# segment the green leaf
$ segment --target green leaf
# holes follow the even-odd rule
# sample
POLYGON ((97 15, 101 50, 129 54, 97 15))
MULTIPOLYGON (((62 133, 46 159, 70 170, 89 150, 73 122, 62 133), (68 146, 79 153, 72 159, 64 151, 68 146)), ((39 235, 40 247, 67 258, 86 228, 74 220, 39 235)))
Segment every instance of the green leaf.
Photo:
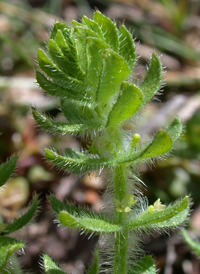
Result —
POLYGON ((134 69, 135 65, 137 56, 136 53, 136 49, 134 41, 131 34, 130 33, 123 24, 120 29, 119 44, 119 53, 127 62, 129 66, 131 73, 134 69))
POLYGON ((147 159, 149 158, 156 157, 160 155, 162 155, 170 151, 172 147, 172 140, 169 135, 165 130, 160 130, 155 137, 152 143, 143 151, 138 159, 139 160, 147 159))
POLYGON ((5 230, 6 230, 6 233, 12 233, 20 229, 28 223, 29 223, 34 216, 37 210, 38 206, 38 199, 36 195, 33 199, 33 200, 32 204, 30 208, 24 215, 17 219, 12 223, 8 225, 7 226, 5 230))
POLYGON ((44 266, 44 270, 46 274, 67 274, 59 268, 48 255, 44 254, 43 256, 44 266))
POLYGON ((143 106, 147 104, 154 96, 159 90, 162 83, 162 78, 163 74, 162 69, 162 64, 160 60, 156 54, 154 52, 151 59, 151 61, 150 66, 146 77, 143 82, 140 86, 140 88, 142 91, 144 96, 143 99, 143 106))
POLYGON ((107 17, 98 11, 97 10, 94 14, 94 20, 99 26, 103 34, 105 41, 110 47, 112 49, 117 52, 118 52, 119 48, 119 44, 118 31, 114 23, 107 17))
POLYGON ((58 80, 60 80, 64 82, 66 80, 66 76, 65 75, 48 56, 42 49, 38 49, 38 62, 40 67, 49 77, 54 78, 58 80))
POLYGON ((87 63, 87 81, 89 92, 93 98, 94 99, 96 98, 96 94, 99 84, 99 79, 101 75, 102 69, 102 62, 103 54, 106 48, 106 44, 102 42, 103 41, 97 38, 96 38, 89 37, 86 41, 86 45, 87 63))
POLYGON ((73 29, 65 24, 58 22, 56 22, 51 36, 50 39, 53 39, 62 52, 69 62, 71 70, 70 70, 72 75, 76 78, 79 79, 79 78, 82 79, 83 73, 80 69, 80 67, 77 61, 77 55, 76 50, 74 45, 73 36, 74 36, 73 29))
POLYGON ((45 149, 46 154, 46 158, 54 164, 71 172, 77 174, 81 174, 94 170, 101 169, 105 166, 108 166, 114 162, 110 161, 107 161, 104 159, 99 158, 97 155, 87 154, 76 152, 73 149, 69 149, 66 151, 66 155, 67 156, 58 154, 57 152, 49 149, 45 149), (71 158, 73 150, 74 151, 73 156, 77 156, 76 157, 72 157, 71 158))
POLYGON ((57 33, 59 30, 63 32, 67 31, 65 30, 69 30, 72 28, 70 27, 64 23, 58 21, 56 22, 55 23, 53 29, 51 32, 50 39, 51 39, 55 40, 56 38, 57 33))
POLYGON ((166 209, 160 210, 159 210, 154 209, 153 211, 151 205, 150 208, 139 216, 135 216, 135 218, 127 223, 127 228, 130 230, 140 229, 145 230, 152 229, 173 228, 174 228, 180 225, 187 219, 189 213, 190 207, 189 198, 187 195, 186 197, 178 201, 174 204, 173 205, 169 205, 166 209))
POLYGON ((52 210, 53 210, 58 216, 61 211, 65 211, 69 212, 73 215, 74 214, 81 214, 79 213, 84 212, 84 214, 87 214, 91 212, 88 210, 86 210, 79 207, 81 206, 75 206, 62 202, 55 197, 56 196, 50 195, 50 197, 49 197, 52 210))
POLYGON ((93 263, 88 273, 86 274, 99 274, 100 268, 99 254, 99 250, 97 248, 94 253, 94 258, 93 263))
POLYGON ((103 62, 103 66, 102 73, 100 79, 99 87, 97 95, 97 102, 102 105, 102 109, 103 113, 105 108, 110 110, 114 102, 114 100, 113 95, 114 97, 118 91, 119 93, 120 86, 122 82, 126 79, 130 72, 130 70, 126 61, 120 56, 111 50, 110 49, 106 49, 104 53, 103 62))
POLYGON ((97 34, 99 34, 97 35, 101 38, 103 38, 103 34, 100 27, 97 23, 86 16, 83 16, 82 21, 83 25, 91 30, 97 34))
POLYGON ((24 243, 15 239, 8 237, 0 237, 0 270, 6 267, 7 264, 10 257, 13 253, 15 251, 23 248, 24 247, 24 243))
POLYGON ((76 124, 70 125, 66 123, 56 122, 51 118, 45 115, 40 113, 33 108, 32 109, 32 113, 34 118, 39 125, 44 129, 52 132, 56 132, 64 134, 68 133, 69 134, 75 135, 81 133, 87 132, 92 129, 88 125, 80 124, 76 124))
POLYGON ((142 161, 146 159, 148 159, 156 157, 164 154, 170 151, 172 147, 172 141, 168 133, 164 130, 160 130, 157 134, 152 142, 147 146, 145 148, 139 149, 135 152, 131 152, 131 154, 127 156, 119 157, 116 161, 118 164, 123 163, 131 164, 142 161))
POLYGON ((79 92, 84 88, 80 86, 84 85, 83 84, 82 81, 79 80, 75 78, 73 78, 65 74, 51 59, 42 49, 39 49, 38 52, 38 62, 40 67, 46 74, 48 76, 51 78, 53 78, 57 85, 58 85, 66 89, 66 85, 67 86, 69 90, 73 90, 74 91, 79 92))
MULTIPOLYGON (((84 230, 85 233, 95 232, 93 233, 112 233, 117 232, 121 230, 121 227, 118 225, 105 220, 104 219, 96 218, 92 216, 92 212, 86 216, 75 216, 65 211, 61 211, 58 217, 59 220, 62 225, 83 230, 84 230)), ((82 212, 81 215, 83 214, 82 212)))
POLYGON ((68 123, 64 123, 56 122, 51 118, 45 115, 46 114, 39 113, 36 109, 32 108, 32 113, 35 120, 38 124, 39 125, 46 130, 54 132, 66 133, 68 128, 71 126, 66 124, 68 123))
POLYGON ((167 131, 171 138, 173 142, 176 141, 177 138, 180 137, 181 133, 182 133, 182 129, 183 129, 181 121, 177 118, 176 117, 169 127, 166 128, 167 131))
POLYGON ((64 52, 68 54, 66 56, 70 57, 69 58, 69 60, 76 63, 77 59, 76 50, 74 44, 73 38, 74 34, 74 29, 71 27, 65 24, 60 22, 56 22, 54 26, 53 30, 51 34, 50 39, 53 39, 57 44, 60 48, 61 50, 64 45, 64 50, 63 54, 65 55, 64 52), (58 32, 62 33, 62 39, 61 37, 58 32), (65 52, 66 48, 67 50, 67 52, 65 52), (63 41, 63 37, 64 39, 64 44, 63 41), (59 39, 60 37, 61 39, 59 39))
POLYGON ((74 32, 74 39, 77 51, 77 56, 79 65, 80 65, 81 69, 85 74, 87 70, 87 61, 86 44, 86 39, 89 37, 94 37, 98 38, 98 35, 94 32, 89 29, 82 27, 78 26, 80 27, 75 27, 74 32))
POLYGON ((71 47, 71 48, 68 46, 63 34, 60 30, 58 30, 55 41, 57 45, 61 51, 65 58, 67 63, 68 68, 67 73, 73 77, 79 79, 79 80, 83 80, 84 76, 84 74, 81 70, 77 61, 77 56, 74 47, 71 47))
POLYGON ((200 245, 199 241, 195 240, 197 239, 194 240, 191 238, 186 229, 184 229, 182 230, 182 234, 184 238, 184 239, 187 244, 192 250, 196 255, 196 256, 200 257, 200 245))
POLYGON ((72 20, 72 22, 71 22, 74 27, 83 27, 82 23, 75 21, 77 20, 72 20))
POLYGON ((58 215, 61 211, 65 210, 73 213, 79 213, 82 209, 78 206, 75 207, 75 206, 70 205, 63 202, 62 202, 55 197, 56 196, 50 195, 50 197, 49 198, 52 210, 58 215))
POLYGON ((119 126, 125 121, 131 117, 137 112, 141 105, 143 99, 143 95, 139 88, 136 86, 130 83, 126 82, 124 82, 121 87, 121 94, 109 115, 108 119, 107 126, 119 126))
POLYGON ((59 47, 56 42, 52 39, 49 40, 49 52, 51 56, 52 59, 59 68, 63 73, 70 77, 73 77, 80 80, 83 80, 83 75, 81 71, 80 71, 74 56, 73 57, 71 53, 68 49, 67 51, 63 44, 65 42, 61 39, 65 39, 64 38, 61 32, 59 30, 56 37, 56 41, 61 45, 62 51, 59 47), (58 40, 60 39, 61 41, 58 40))
POLYGON ((71 58, 75 58, 74 57, 71 53, 68 45, 67 44, 67 43, 61 30, 58 30, 57 32, 54 40, 58 47, 61 51, 64 56, 70 60, 71 58))
POLYGON ((15 169, 18 158, 18 156, 15 156, 13 157, 8 161, 7 162, 0 165, 0 187, 4 185, 13 173, 15 169))
POLYGON ((85 98, 86 100, 85 94, 82 93, 82 91, 83 87, 81 85, 77 84, 73 84, 72 81, 71 81, 69 85, 62 86, 62 83, 56 83, 51 80, 49 80, 41 73, 37 71, 36 74, 36 79, 41 88, 50 94, 50 95, 63 98, 80 99, 84 100, 85 98), (66 89, 66 86, 70 87, 68 88, 70 89, 66 89))
POLYGON ((63 113, 67 119, 67 121, 71 124, 83 124, 87 125, 88 128, 98 128, 101 124, 101 122, 95 110, 94 111, 95 106, 95 103, 91 103, 77 100, 69 99, 61 99, 61 108, 63 113))
POLYGON ((147 256, 139 260, 136 264, 128 274, 156 274, 156 268, 153 258, 151 256, 147 256))
POLYGON ((121 226, 112 222, 112 221, 108 220, 106 216, 100 214, 94 213, 88 210, 82 209, 80 207, 67 204, 61 202, 51 195, 50 197, 50 201, 52 209, 59 215, 58 218, 61 224, 72 228, 76 228, 80 230, 84 230, 87 233, 109 233, 116 232, 121 230, 121 226))
POLYGON ((76 75, 73 74, 73 68, 71 71, 71 67, 72 65, 63 54, 62 52, 57 45, 53 39, 50 39, 49 42, 49 52, 51 56, 52 59, 62 72, 67 75, 71 77, 75 77, 76 79, 76 75))

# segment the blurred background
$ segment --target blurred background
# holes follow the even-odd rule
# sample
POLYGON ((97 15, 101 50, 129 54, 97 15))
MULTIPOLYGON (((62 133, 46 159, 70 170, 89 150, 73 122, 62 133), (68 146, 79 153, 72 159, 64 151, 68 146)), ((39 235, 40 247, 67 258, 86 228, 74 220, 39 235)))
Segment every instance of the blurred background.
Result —
MULTIPOLYGON (((79 21, 82 14, 92 18, 92 13, 96 8, 106 15, 110 16, 119 25, 124 23, 133 34, 136 42, 139 57, 134 76, 139 82, 144 76, 149 57, 152 52, 162 53, 162 61, 165 68, 165 84, 162 89, 163 93, 156 98, 160 100, 151 102, 142 114, 142 122, 138 131, 142 134, 151 134, 178 114, 184 124, 184 133, 171 154, 167 159, 150 166, 140 166, 140 179, 144 181, 147 187, 144 191, 151 204, 159 197, 163 203, 169 203, 178 198, 182 197, 187 193, 191 194, 193 201, 191 219, 187 225, 190 234, 196 241, 200 236, 200 79, 200 0, 192 0, 64 0, 8 0, 0 2, 0 133, 0 161, 3 162, 14 153, 19 153, 20 157, 15 176, 0 193, 0 212, 3 218, 8 222, 20 214, 28 204, 34 193, 40 194, 40 210, 34 221, 16 235, 18 239, 26 240, 27 246, 24 256, 19 256, 19 261, 27 272, 31 270, 35 273, 43 273, 38 262, 42 253, 46 253, 51 256, 62 265, 64 270, 69 273, 82 274, 84 270, 84 265, 89 266, 92 256, 92 252, 98 237, 90 239, 86 237, 77 235, 69 230, 62 230, 53 223, 54 217, 50 210, 48 199, 48 194, 53 193, 62 200, 69 199, 78 204, 85 204, 94 210, 98 210, 104 188, 100 178, 94 173, 89 176, 77 177, 62 171, 58 172, 44 159, 43 154, 44 147, 50 146, 60 150, 70 146, 76 148, 87 145, 87 141, 73 138, 69 136, 53 136, 39 129, 33 119, 30 112, 30 105, 36 106, 39 110, 56 117, 59 113, 57 101, 50 98, 39 89, 34 79, 35 74, 37 51, 38 47, 44 47, 48 38, 48 34, 56 20, 61 20, 69 24, 72 19, 79 21)), ((200 267, 199 260, 190 252, 180 235, 172 232, 171 236, 156 234, 144 237, 143 246, 146 251, 154 256, 158 267, 163 274, 200 274, 200 267)))

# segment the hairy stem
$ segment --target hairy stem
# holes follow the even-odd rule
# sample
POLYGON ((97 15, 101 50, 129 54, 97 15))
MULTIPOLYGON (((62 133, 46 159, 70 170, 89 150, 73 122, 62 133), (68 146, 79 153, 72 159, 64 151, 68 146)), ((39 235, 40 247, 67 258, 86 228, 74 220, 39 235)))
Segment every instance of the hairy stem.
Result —
MULTIPOLYGON (((123 232, 118 232, 116 236, 115 243, 115 254, 114 259, 113 274, 126 274, 127 272, 127 256, 128 236, 128 231, 126 230, 121 231, 123 232)), ((114 174, 115 194, 115 199, 118 199, 120 202, 127 194, 127 169, 125 165, 119 165, 115 167, 114 174)), ((124 212, 116 212, 117 218, 120 223, 125 222, 128 213, 124 212)))
POLYGON ((124 164, 120 164, 116 166, 114 170, 114 179, 115 195, 115 199, 118 199, 120 201, 128 194, 127 191, 127 169, 125 165, 124 164))
POLYGON ((128 232, 127 230, 122 232, 117 233, 116 239, 115 242, 115 250, 114 265, 113 274, 126 274, 127 272, 127 254, 128 236, 128 232))

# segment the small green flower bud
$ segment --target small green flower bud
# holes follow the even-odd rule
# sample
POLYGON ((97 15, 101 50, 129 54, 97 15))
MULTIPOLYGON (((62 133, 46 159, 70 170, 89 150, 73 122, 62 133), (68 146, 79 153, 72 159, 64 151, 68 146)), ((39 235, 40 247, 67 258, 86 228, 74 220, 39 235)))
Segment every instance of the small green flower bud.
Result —
POLYGON ((165 209, 165 205, 160 202, 160 199, 161 198, 157 199, 155 203, 153 204, 155 205, 150 205, 148 208, 148 212, 151 213, 152 213, 156 210, 157 211, 161 211, 165 209))
POLYGON ((141 138, 140 134, 136 133, 133 135, 133 137, 131 143, 131 148, 134 148, 138 146, 139 144, 139 142, 141 138))
POLYGON ((132 206, 137 203, 137 199, 136 201, 133 197, 134 196, 128 195, 120 202, 119 200, 115 199, 114 198, 114 203, 116 211, 119 212, 130 212, 131 210, 131 206, 132 206))
POLYGON ((132 141, 135 142, 139 142, 141 138, 140 134, 136 133, 133 135, 133 137, 132 141))

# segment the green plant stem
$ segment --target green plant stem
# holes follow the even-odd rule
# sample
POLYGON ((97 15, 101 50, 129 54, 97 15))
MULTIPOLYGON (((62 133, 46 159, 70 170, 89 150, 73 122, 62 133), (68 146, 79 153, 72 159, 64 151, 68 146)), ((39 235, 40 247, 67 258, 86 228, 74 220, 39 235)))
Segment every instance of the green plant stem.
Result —
MULTIPOLYGON (((115 243, 115 254, 114 259, 113 274, 126 274, 127 272, 127 256, 128 236, 128 231, 126 230, 121 231, 123 232, 118 232, 116 236, 115 243)), ((120 202, 127 194, 127 169, 125 165, 119 165, 115 167, 114 172, 115 195, 115 199, 118 199, 120 202)), ((118 219, 119 223, 120 223, 124 222, 127 217, 128 213, 124 212, 116 212, 116 215, 118 219)))
POLYGON ((118 199, 120 201, 128 194, 127 191, 127 170, 126 165, 122 164, 119 164, 118 166, 117 164, 114 170, 114 175, 115 193, 115 199, 118 199))
POLYGON ((113 274, 126 274, 127 272, 127 254, 128 236, 128 232, 127 230, 122 232, 117 233, 116 239, 115 242, 115 250, 114 265, 113 274))

